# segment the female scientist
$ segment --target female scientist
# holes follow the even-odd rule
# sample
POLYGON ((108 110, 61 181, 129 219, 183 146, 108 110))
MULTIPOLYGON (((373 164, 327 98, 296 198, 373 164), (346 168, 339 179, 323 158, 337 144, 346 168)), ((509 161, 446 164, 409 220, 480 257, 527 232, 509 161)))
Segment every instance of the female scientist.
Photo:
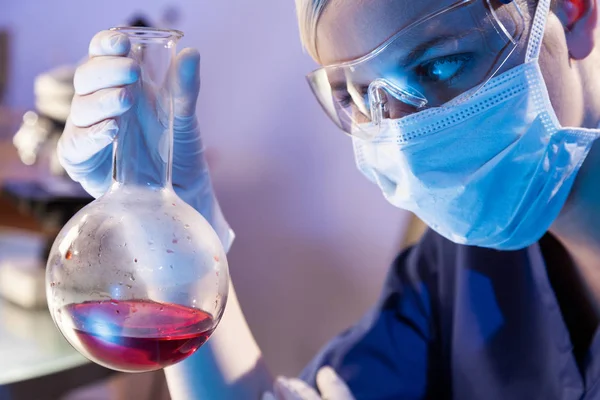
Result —
MULTIPOLYGON (((328 344, 298 379, 277 378, 273 395, 285 399, 440 399, 600 399, 600 145, 593 145, 600 132, 600 56, 597 0, 296 0, 301 34, 306 49, 322 67, 308 76, 309 84, 325 112, 352 140, 357 166, 394 206, 412 211, 431 228, 417 245, 401 254, 393 265, 379 302, 362 320, 328 344)), ((90 59, 77 70, 71 116, 59 144, 59 156, 68 173, 96 197, 110 185, 110 144, 119 129, 116 118, 133 104, 128 85, 138 80, 136 64, 126 57, 130 44, 124 35, 108 31, 97 34, 90 43, 90 59)), ((188 360, 165 370, 174 399, 256 399, 274 386, 233 293, 221 325, 207 344, 188 360)), ((199 53, 187 48, 177 58, 174 183, 181 197, 206 216, 228 248, 233 238, 213 194, 195 114, 199 85, 199 53)))

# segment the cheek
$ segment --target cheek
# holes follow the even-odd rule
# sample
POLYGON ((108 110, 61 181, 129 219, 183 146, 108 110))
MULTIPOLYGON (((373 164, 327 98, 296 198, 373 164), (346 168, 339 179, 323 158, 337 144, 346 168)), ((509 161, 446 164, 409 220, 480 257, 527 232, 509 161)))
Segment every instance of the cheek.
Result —
POLYGON ((542 69, 551 102, 557 117, 562 126, 581 126, 583 122, 583 114, 584 107, 582 89, 579 81, 577 75, 572 73, 571 69, 558 64, 554 64, 542 69))
POLYGON ((576 63, 570 59, 563 29, 558 20, 554 21, 552 16, 549 21, 540 58, 540 65, 552 105, 562 126, 581 126, 583 123, 584 113, 583 92, 579 75, 576 70, 576 63))

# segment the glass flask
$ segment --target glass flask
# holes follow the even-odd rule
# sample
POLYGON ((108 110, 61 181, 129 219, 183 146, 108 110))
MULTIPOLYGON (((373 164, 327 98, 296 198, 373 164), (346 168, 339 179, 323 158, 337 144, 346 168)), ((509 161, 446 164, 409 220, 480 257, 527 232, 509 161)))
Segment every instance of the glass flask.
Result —
POLYGON ((169 85, 177 42, 183 34, 177 31, 140 28, 114 28, 128 35, 131 42, 130 56, 140 65, 140 79, 131 86, 135 98, 133 107, 119 118, 119 133, 113 145, 113 182, 108 192, 78 212, 61 230, 52 247, 47 264, 46 278, 48 304, 54 322, 73 347, 89 359, 108 368, 126 372, 145 372, 169 366, 193 354, 211 335, 223 314, 228 292, 228 267, 225 253, 219 238, 207 221, 194 209, 177 196, 171 184, 173 135, 173 95, 169 85))

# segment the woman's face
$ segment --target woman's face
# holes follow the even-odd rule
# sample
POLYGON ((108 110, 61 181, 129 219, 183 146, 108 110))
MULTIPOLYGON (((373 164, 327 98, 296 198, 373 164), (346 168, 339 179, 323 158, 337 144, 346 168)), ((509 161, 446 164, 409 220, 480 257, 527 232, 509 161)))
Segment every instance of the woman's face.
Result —
MULTIPOLYGON (((457 0, 330 0, 317 26, 317 35, 316 48, 320 65, 329 65, 358 58, 370 52, 403 28, 423 17, 453 4, 457 0)), ((551 13, 547 26, 540 63, 557 116, 564 126, 581 126, 584 122, 584 110, 582 88, 578 75, 570 61, 567 43, 563 26, 555 14, 551 13)), ((435 35, 437 29, 441 35, 472 28, 464 25, 473 25, 472 16, 457 13, 456 17, 439 19, 440 23, 433 21, 427 35, 435 35)), ((531 25, 531 19, 526 6, 521 6, 525 19, 522 36, 517 48, 501 72, 522 63, 531 25)), ((454 59, 450 65, 446 63, 442 66, 451 72, 461 65, 454 59)), ((413 38, 408 40, 406 52, 411 52, 410 48, 417 40, 413 38)), ((471 76, 484 73, 475 69, 468 72, 471 76)), ((507 27, 511 28, 511 23, 507 21, 507 27)), ((508 13, 513 8, 506 8, 508 13)))
MULTIPOLYGON (((596 128, 600 120, 600 99, 597 95, 600 90, 600 82, 597 78, 599 60, 596 48, 597 3, 593 1, 576 2, 569 0, 560 0, 556 9, 551 11, 547 21, 541 54, 539 61, 552 104, 562 126, 596 128), (586 7, 574 13, 575 6, 586 7)), ((316 61, 322 65, 329 65, 354 59, 369 53, 401 29, 420 18, 455 2, 451 0, 330 0, 317 25, 316 61)), ((562 215, 566 215, 568 210, 582 210, 581 215, 589 215, 589 204, 595 205, 598 201, 597 178, 600 171, 600 140, 593 147, 580 172, 562 215)), ((522 63, 529 39, 532 18, 526 5, 519 1, 525 20, 523 34, 511 59, 503 68, 507 69, 522 63)), ((441 29, 461 27, 462 23, 458 20, 454 26, 440 26, 441 29)))

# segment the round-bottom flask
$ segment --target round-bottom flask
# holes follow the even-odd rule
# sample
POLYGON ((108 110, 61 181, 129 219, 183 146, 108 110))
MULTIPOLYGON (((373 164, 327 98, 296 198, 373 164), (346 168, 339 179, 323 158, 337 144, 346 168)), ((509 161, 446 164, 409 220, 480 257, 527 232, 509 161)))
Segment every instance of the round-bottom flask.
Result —
POLYGON ((180 32, 135 28, 123 28, 131 42, 130 56, 138 62, 142 74, 133 88, 135 104, 119 121, 119 132, 113 148, 113 182, 108 192, 81 210, 64 226, 54 243, 47 263, 47 293, 49 309, 58 328, 75 349, 91 360, 108 368, 128 372, 145 372, 169 366, 190 356, 207 340, 218 324, 225 307, 228 288, 228 268, 225 252, 214 230, 200 214, 176 195, 171 184, 173 128, 173 98, 169 88, 172 61, 180 32))

